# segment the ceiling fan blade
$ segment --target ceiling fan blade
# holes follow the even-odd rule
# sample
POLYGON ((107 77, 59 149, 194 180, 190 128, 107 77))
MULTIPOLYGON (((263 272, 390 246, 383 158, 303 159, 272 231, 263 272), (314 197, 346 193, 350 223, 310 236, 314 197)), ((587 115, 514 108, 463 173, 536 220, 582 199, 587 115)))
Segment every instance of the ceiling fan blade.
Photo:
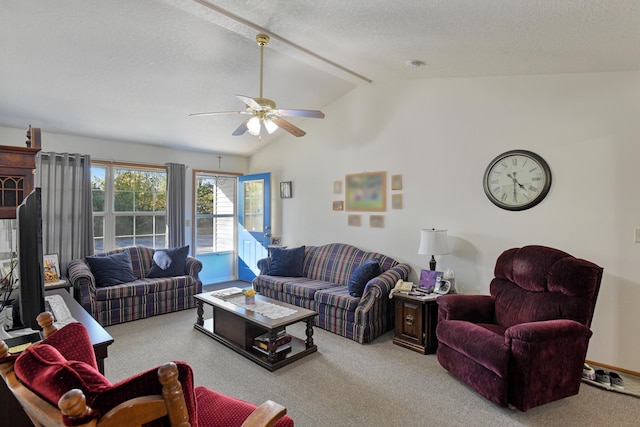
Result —
POLYGON ((272 111, 281 116, 301 117, 324 118, 325 116, 323 112, 316 110, 292 109, 278 109, 272 111))
POLYGON ((269 118, 281 128, 286 131, 297 137, 300 137, 306 135, 306 132, 297 127, 291 123, 280 117, 274 115, 269 118))
POLYGON ((248 106, 254 110, 260 111, 263 109, 261 105, 254 99, 246 96, 240 95, 236 95, 237 99, 238 98, 248 106))
POLYGON ((247 130, 248 129, 247 124, 251 118, 252 117, 245 119, 241 124, 232 134, 234 136, 240 136, 244 134, 247 130))
POLYGON ((235 114, 247 114, 247 112, 245 111, 222 111, 220 112, 213 112, 193 113, 189 114, 189 116, 206 116, 214 115, 235 114))

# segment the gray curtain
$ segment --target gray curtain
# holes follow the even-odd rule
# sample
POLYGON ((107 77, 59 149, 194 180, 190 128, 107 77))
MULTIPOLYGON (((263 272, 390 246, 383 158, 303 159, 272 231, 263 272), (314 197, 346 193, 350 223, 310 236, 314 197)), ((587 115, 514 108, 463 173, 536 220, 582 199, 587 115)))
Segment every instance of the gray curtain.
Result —
POLYGON ((185 182, 186 168, 184 164, 166 163, 167 171, 167 218, 168 240, 168 247, 172 248, 184 246, 185 242, 185 182))
POLYGON ((37 158, 35 182, 36 186, 41 188, 42 200, 42 212, 43 250, 44 254, 58 254, 61 274, 66 275, 68 262, 72 260, 90 255, 94 253, 91 183, 91 163, 89 155, 46 152, 40 152, 37 158))

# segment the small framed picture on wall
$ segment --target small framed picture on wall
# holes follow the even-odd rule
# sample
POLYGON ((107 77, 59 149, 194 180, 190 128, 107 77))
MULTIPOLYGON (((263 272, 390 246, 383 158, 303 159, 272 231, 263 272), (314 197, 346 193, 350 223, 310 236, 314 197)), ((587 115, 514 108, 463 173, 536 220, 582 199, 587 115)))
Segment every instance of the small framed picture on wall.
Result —
POLYGON ((402 190, 403 186, 402 179, 402 175, 392 175, 391 180, 391 189, 394 190, 402 190))
POLYGON ((336 194, 341 194, 342 192, 342 181, 334 181, 333 186, 333 193, 336 194))
POLYGON ((392 209, 402 209, 403 207, 403 198, 402 194, 393 194, 392 197, 392 209))
POLYGON ((280 197, 284 199, 285 198, 291 198, 292 196, 292 183, 291 181, 287 181, 285 182, 281 182, 280 185, 280 197))
POLYGON ((370 227, 377 228, 383 228, 384 226, 384 216, 382 215, 370 215, 370 227))

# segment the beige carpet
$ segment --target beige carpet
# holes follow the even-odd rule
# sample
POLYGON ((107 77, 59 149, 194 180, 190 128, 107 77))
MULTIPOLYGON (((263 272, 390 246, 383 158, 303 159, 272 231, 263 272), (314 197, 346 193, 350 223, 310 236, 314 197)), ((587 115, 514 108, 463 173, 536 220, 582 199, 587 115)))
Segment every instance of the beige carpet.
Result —
MULTIPOLYGON (((299 427, 316 426, 609 426, 636 426, 640 417, 640 405, 637 398, 584 385, 578 395, 532 409, 524 413, 513 409, 497 407, 454 378, 440 367, 434 355, 422 355, 392 344, 391 331, 368 345, 362 345, 317 328, 314 337, 318 352, 272 373, 192 328, 197 315, 194 309, 108 327, 108 332, 116 339, 105 362, 107 378, 116 381, 170 360, 187 361, 194 369, 196 383, 254 403, 271 399, 286 406, 290 415, 299 427)), ((302 323, 287 329, 297 336, 304 336, 302 323)))

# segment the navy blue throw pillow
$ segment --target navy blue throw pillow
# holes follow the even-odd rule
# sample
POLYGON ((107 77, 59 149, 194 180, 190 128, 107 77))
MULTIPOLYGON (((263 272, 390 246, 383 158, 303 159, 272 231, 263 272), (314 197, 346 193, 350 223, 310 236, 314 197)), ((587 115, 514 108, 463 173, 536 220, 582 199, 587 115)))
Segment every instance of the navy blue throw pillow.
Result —
POLYGON ((185 275, 185 268, 186 262, 189 252, 189 245, 183 247, 171 249, 166 249, 156 250, 153 257, 154 261, 150 271, 147 277, 149 278, 172 277, 185 275))
POLYGON ((87 256, 86 260, 96 281, 96 286, 100 287, 104 287, 131 282, 137 280, 133 273, 129 251, 126 250, 118 253, 106 256, 87 256))
POLYGON ((368 259, 352 271, 348 284, 349 295, 356 297, 360 297, 363 295, 364 289, 368 281, 376 277, 381 274, 381 268, 377 259, 368 259))
POLYGON ((303 277, 303 263, 305 252, 305 246, 299 246, 301 247, 291 249, 277 248, 272 248, 270 254, 271 261, 268 275, 290 277, 303 277))

